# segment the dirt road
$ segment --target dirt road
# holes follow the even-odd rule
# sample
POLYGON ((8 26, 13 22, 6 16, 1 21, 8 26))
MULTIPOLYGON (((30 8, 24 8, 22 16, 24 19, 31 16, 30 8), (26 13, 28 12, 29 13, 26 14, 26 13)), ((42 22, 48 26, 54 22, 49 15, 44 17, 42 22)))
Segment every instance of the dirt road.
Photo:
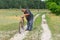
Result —
POLYGON ((41 40, 51 40, 51 36, 52 38, 51 33, 51 32, 49 28, 48 29, 48 25, 45 18, 45 14, 43 14, 42 17, 42 24, 41 24, 43 31, 41 36, 41 40))

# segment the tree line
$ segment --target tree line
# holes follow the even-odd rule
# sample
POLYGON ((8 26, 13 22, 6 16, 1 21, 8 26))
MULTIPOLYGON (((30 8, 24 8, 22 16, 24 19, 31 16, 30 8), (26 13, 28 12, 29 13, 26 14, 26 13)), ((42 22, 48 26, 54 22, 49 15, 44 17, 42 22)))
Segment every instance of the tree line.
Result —
POLYGON ((46 5, 44 1, 36 0, 0 0, 0 9, 4 9, 13 8, 19 8, 17 9, 25 7, 28 8, 26 7, 31 8, 35 9, 34 8, 36 9, 39 8, 44 9, 42 8, 46 8, 46 5))

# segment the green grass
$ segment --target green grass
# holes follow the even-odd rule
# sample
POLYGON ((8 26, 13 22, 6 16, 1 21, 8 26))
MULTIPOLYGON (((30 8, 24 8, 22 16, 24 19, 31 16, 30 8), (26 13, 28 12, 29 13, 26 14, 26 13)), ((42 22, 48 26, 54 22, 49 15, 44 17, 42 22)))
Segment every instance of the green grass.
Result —
MULTIPOLYGON (((1 36, 0 37, 0 39, 3 40, 9 40, 9 38, 11 38, 17 31, 18 33, 18 25, 20 17, 23 13, 22 13, 20 9, 0 9, 0 35, 3 35, 1 36), (8 35, 8 36, 7 37, 7 35, 8 35)), ((35 34, 39 34, 40 35, 39 33, 40 33, 40 30, 42 28, 38 28, 40 27, 41 20, 41 16, 39 16, 34 23, 33 31, 29 32, 29 36, 31 33, 33 36, 33 32, 35 32, 35 34), (38 31, 39 31, 39 32, 38 32, 38 31)), ((38 13, 37 9, 30 9, 34 16, 37 14, 38 14, 38 13)), ((41 11, 43 10, 39 10, 39 14, 40 13, 46 12, 46 10, 41 11)))
MULTIPOLYGON (((22 13, 20 9, 0 9, 0 35, 1 35, 3 36, 0 36, 0 39, 3 40, 9 40, 17 31, 18 33, 18 25, 20 17, 23 13, 23 11, 22 13), (4 33, 5 34, 3 34, 3 33, 4 33), (7 37, 7 35, 8 35, 8 36, 7 37)), ((39 12, 36 10, 31 10, 31 11, 34 15, 34 16, 39 12)))
POLYGON ((52 33, 52 39, 55 40, 60 40, 60 16, 57 16, 53 14, 46 14, 46 18, 50 29, 52 33))
MULTIPOLYGON (((24 13, 20 12, 22 11, 18 9, 0 9, 0 30, 6 31, 4 30, 8 31, 7 30, 7 29, 10 30, 13 26, 14 25, 16 24, 17 26, 15 26, 16 28, 15 29, 19 28, 17 27, 18 25, 18 24, 20 17, 18 17, 24 13), (9 26, 10 29, 8 29, 9 26), (16 16, 17 14, 17 18, 16 16), (5 29, 4 28, 5 25, 5 29)), ((32 12, 35 16, 37 13, 37 11, 36 10, 32 10, 32 12)), ((13 28, 13 30, 14 30, 14 29, 13 28)))
POLYGON ((0 25, 0 31, 11 31, 19 29, 18 28, 18 23, 13 23, 5 25, 0 25))
POLYGON ((18 18, 20 18, 15 16, 18 15, 19 16, 23 14, 18 10, 16 9, 17 10, 9 9, 0 9, 0 31, 7 31, 14 30, 18 28, 17 25, 18 27, 18 20, 19 22, 18 18))
POLYGON ((16 9, 0 9, 0 35, 3 35, 1 36, 0 36, 0 40, 7 40, 17 32, 18 28, 19 16, 23 14, 22 13, 20 10, 16 9), (17 14, 17 18, 16 16, 17 14))

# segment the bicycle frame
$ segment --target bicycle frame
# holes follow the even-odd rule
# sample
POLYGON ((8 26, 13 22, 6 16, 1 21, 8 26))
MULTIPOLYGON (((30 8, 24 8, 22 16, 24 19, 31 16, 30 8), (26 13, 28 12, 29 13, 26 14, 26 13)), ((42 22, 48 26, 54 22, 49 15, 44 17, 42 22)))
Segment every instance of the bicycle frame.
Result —
POLYGON ((21 29, 24 30, 24 20, 23 17, 21 21, 20 19, 19 26, 19 33, 21 33, 21 29))

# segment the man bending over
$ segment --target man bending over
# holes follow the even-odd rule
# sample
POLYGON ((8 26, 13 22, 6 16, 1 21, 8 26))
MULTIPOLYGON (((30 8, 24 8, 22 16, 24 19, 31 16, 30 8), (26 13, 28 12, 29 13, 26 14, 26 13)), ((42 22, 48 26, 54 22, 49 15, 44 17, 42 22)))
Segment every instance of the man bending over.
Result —
POLYGON ((26 17, 27 23, 27 27, 26 31, 31 31, 33 26, 33 14, 29 11, 31 10, 23 8, 22 11, 24 14, 22 17, 26 17))

